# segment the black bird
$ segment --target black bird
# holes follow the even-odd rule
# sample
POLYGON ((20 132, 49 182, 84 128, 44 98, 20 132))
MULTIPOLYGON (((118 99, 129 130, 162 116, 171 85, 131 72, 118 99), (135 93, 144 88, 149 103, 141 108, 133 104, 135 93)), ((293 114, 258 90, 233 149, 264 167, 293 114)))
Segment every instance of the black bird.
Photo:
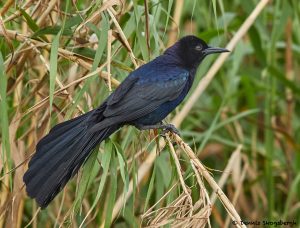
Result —
POLYGON ((29 163, 29 168, 23 177, 28 195, 35 200, 41 208, 45 208, 63 188, 69 180, 75 175, 97 145, 121 127, 125 125, 132 125, 141 130, 148 129, 161 129, 177 133, 176 129, 173 125, 161 123, 163 119, 182 102, 185 97, 192 86, 197 68, 203 59, 209 54, 227 52, 227 49, 211 47, 207 45, 204 41, 194 36, 186 36, 169 48, 160 56, 132 72, 128 76, 120 85, 99 107, 80 116, 54 126, 46 136, 39 141, 36 147, 36 152, 29 163))

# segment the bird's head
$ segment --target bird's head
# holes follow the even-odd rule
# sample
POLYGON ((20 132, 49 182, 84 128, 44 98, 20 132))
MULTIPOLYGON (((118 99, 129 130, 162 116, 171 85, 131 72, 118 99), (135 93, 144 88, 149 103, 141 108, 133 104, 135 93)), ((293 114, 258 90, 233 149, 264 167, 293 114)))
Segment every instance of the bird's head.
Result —
POLYGON ((165 53, 168 53, 174 55, 178 58, 179 58, 185 67, 190 68, 197 68, 198 66, 204 58, 208 55, 215 53, 229 52, 230 51, 224 48, 214 47, 209 46, 206 42, 196 36, 190 35, 182 38, 176 43, 174 45, 167 49, 165 53))

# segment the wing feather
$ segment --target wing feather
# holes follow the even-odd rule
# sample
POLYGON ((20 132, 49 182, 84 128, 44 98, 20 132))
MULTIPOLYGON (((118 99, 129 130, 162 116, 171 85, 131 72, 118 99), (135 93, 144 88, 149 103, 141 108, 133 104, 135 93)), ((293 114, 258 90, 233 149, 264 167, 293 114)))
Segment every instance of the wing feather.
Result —
POLYGON ((108 106, 109 105, 113 105, 121 101, 121 100, 129 90, 133 87, 135 83, 138 79, 134 74, 130 74, 117 88, 111 95, 107 101, 108 106))
MULTIPOLYGON (((181 68, 173 68, 167 71, 159 77, 150 78, 145 77, 140 77, 137 79, 131 79, 130 83, 123 87, 122 90, 116 91, 108 98, 106 108, 103 114, 106 118, 94 126, 92 130, 100 130, 114 123, 125 123, 137 119, 150 113, 159 107, 163 103, 176 99, 182 92, 188 82, 189 72, 181 68), (130 85, 130 88, 126 86, 130 85), (117 95, 113 94, 117 92, 117 95)), ((123 83, 119 86, 122 87, 123 83)))

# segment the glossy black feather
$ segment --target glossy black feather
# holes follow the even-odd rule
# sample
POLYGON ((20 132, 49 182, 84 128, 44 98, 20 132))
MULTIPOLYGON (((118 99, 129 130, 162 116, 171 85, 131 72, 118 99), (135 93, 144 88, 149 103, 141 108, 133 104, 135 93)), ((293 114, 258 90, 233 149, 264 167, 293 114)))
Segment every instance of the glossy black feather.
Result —
POLYGON ((102 141, 119 128, 119 126, 114 125, 107 128, 100 132, 91 133, 89 130, 93 124, 91 120, 99 117, 99 112, 95 110, 81 116, 57 125, 37 144, 37 151, 29 163, 29 168, 23 178, 26 185, 26 191, 30 197, 35 198, 40 207, 43 208, 47 206, 51 201, 61 190, 66 184, 78 171, 78 170, 89 156, 94 148, 102 141))
POLYGON ((46 207, 76 173, 89 156, 91 152, 98 144, 109 136, 123 125, 130 124, 140 128, 141 126, 154 125, 160 122, 184 100, 192 85, 197 67, 207 54, 224 52, 228 50, 219 48, 211 48, 202 40, 194 36, 186 36, 165 51, 165 53, 152 61, 142 66, 130 74, 120 85, 98 108, 71 120, 58 124, 50 130, 49 134, 40 140, 36 147, 36 152, 29 163, 29 167, 23 178, 26 185, 26 191, 31 198, 35 198, 37 202, 42 208, 46 207))

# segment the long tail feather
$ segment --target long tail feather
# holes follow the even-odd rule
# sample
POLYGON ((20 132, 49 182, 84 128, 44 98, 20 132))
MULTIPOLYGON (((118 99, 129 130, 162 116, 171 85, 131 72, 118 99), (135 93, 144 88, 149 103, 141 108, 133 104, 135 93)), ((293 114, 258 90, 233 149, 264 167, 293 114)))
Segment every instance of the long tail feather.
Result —
POLYGON ((120 127, 118 126, 111 126, 97 132, 93 132, 89 130, 92 126, 98 122, 99 118, 102 114, 99 110, 92 111, 73 119, 57 125, 43 138, 39 142, 36 147, 36 152, 29 163, 29 168, 23 178, 26 185, 26 191, 31 198, 35 198, 38 204, 41 208, 45 208, 62 189, 71 178, 77 173, 79 169, 89 156, 94 148, 102 141, 108 137, 120 127))

